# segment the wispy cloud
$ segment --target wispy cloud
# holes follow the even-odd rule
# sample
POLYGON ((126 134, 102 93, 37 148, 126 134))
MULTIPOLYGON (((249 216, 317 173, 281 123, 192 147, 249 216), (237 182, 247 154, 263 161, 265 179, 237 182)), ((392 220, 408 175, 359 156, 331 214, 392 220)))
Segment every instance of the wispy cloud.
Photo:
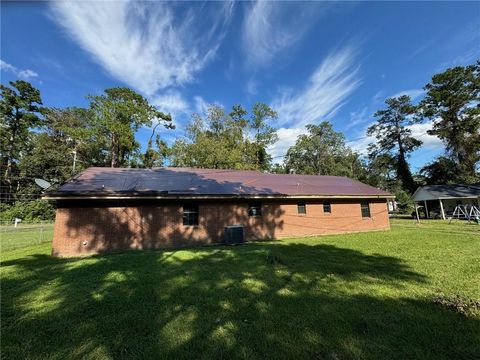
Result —
MULTIPOLYGON (((354 151, 362 155, 367 155, 368 152, 367 149, 370 143, 376 143, 376 139, 374 136, 370 136, 364 135, 352 140, 346 142, 347 146, 351 147, 354 151)), ((366 128, 364 132, 365 134, 366 132, 366 128)))
POLYGON ((16 76, 22 79, 29 80, 33 78, 38 77, 38 73, 32 70, 28 69, 23 70, 16 67, 0 59, 0 70, 3 71, 12 73, 16 76))
POLYGON ((367 107, 364 107, 359 110, 351 112, 350 113, 350 119, 348 123, 345 128, 347 130, 351 128, 365 123, 371 120, 372 116, 368 112, 368 111, 367 107))
POLYGON ((356 61, 356 51, 351 47, 345 47, 329 55, 323 60, 310 77, 306 86, 301 90, 293 94, 291 90, 283 92, 278 99, 273 102, 273 106, 279 112, 279 125, 294 125, 298 127, 330 117, 341 107, 348 97, 360 84, 359 67, 356 61))
POLYGON ((209 104, 202 96, 195 96, 194 98, 195 106, 194 108, 196 113, 201 115, 206 114, 207 110, 208 110, 209 104))
POLYGON ((385 95, 385 94, 383 90, 381 90, 376 93, 375 92, 374 96, 373 96, 371 101, 375 104, 377 104, 383 102, 385 95))
POLYGON ((440 68, 444 69, 445 68, 455 66, 463 66, 475 62, 480 56, 480 26, 478 20, 468 23, 463 27, 456 30, 447 42, 442 38, 442 49, 450 54, 450 59, 447 61, 441 64, 440 68))
POLYGON ((248 63, 255 66, 267 64, 282 51, 294 45, 302 38, 319 14, 323 13, 332 5, 324 3, 320 4, 308 3, 299 4, 294 2, 294 3, 262 1, 257 1, 248 8, 244 19, 243 28, 242 45, 247 58, 248 63))
MULTIPOLYGON (((437 150, 443 149, 443 145, 441 141, 438 137, 427 134, 427 131, 432 129, 433 121, 429 121, 424 123, 410 125, 408 127, 412 132, 412 137, 413 137, 423 142, 422 149, 437 150)), ((364 135, 350 141, 347 141, 347 145, 351 147, 355 151, 363 155, 367 155, 367 148, 370 143, 376 143, 377 141, 375 137, 366 135, 367 129, 369 125, 373 124, 373 122, 364 128, 363 133, 364 135)))
POLYGON ((248 95, 256 95, 258 91, 258 82, 253 79, 249 79, 246 84, 245 89, 248 95))
POLYGON ((391 98, 394 97, 398 97, 403 95, 407 95, 408 96, 413 100, 417 99, 419 97, 425 93, 424 90, 420 89, 409 89, 411 90, 407 90, 401 91, 390 96, 391 98))
POLYGON ((115 78, 151 96, 158 90, 180 85, 193 81, 196 75, 214 56, 225 33, 226 26, 230 19, 233 7, 233 3, 225 3, 221 6, 215 7, 215 13, 207 11, 212 7, 196 6, 185 9, 174 4, 161 2, 109 1, 92 2, 70 1, 58 1, 51 4, 52 16, 80 46, 91 54, 94 60, 115 78), (208 27, 209 31, 197 31, 208 27))
POLYGON ((285 154, 288 148, 294 144, 297 136, 305 132, 305 125, 329 119, 339 110, 353 92, 361 83, 357 61, 356 50, 349 45, 328 55, 318 66, 312 74, 304 88, 294 93, 292 90, 284 91, 272 103, 273 108, 279 113, 279 119, 275 125, 280 128, 278 132, 279 142, 269 149, 276 156, 285 154))
POLYGON ((160 95, 152 97, 150 100, 152 104, 156 106, 159 110, 167 113, 171 113, 174 117, 185 114, 189 111, 189 105, 186 99, 185 100, 181 93, 175 90, 169 90, 164 93, 160 95))

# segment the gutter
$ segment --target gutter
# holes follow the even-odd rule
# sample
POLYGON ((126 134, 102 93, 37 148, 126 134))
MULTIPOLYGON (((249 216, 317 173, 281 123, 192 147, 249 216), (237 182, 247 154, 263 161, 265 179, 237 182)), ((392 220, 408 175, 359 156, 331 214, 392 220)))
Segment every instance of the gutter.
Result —
POLYGON ((222 195, 172 195, 168 196, 162 195, 94 195, 74 195, 68 196, 51 194, 53 195, 44 195, 41 199, 54 201, 55 200, 136 200, 141 199, 164 200, 223 200, 256 199, 395 199, 395 195, 313 195, 222 195))
POLYGON ((480 198, 480 196, 462 196, 458 197, 442 197, 423 199, 419 200, 415 199, 411 199, 415 202, 432 201, 444 200, 448 200, 467 199, 476 199, 480 198))

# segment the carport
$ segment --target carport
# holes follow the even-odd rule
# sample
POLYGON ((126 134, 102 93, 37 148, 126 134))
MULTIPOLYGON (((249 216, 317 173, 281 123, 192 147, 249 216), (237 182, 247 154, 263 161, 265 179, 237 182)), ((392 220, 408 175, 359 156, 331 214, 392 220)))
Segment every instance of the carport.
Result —
POLYGON ((441 217, 445 220, 447 216, 452 214, 457 205, 473 205, 480 206, 480 183, 475 184, 464 184, 442 185, 430 185, 419 187, 412 196, 413 201, 420 205, 423 205, 425 209, 426 218, 431 218, 431 211, 438 208, 441 217))

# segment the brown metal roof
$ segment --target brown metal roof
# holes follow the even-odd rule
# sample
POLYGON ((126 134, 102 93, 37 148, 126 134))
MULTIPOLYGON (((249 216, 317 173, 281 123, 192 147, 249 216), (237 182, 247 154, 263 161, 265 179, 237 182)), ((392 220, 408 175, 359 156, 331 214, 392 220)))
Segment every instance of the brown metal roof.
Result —
POLYGON ((148 169, 118 168, 107 168, 91 167, 60 187, 58 190, 46 193, 45 199, 68 198, 79 196, 88 198, 123 197, 262 197, 322 197, 392 197, 389 193, 345 177, 329 176, 268 174, 256 171, 223 170, 218 169, 174 168, 169 167, 148 169))

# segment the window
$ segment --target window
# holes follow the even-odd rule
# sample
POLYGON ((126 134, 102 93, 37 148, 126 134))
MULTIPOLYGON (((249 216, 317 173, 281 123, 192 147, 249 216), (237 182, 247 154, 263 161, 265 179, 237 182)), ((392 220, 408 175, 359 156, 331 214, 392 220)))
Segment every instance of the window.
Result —
POLYGON ((184 205, 183 208, 183 225, 186 226, 193 226, 198 225, 198 205, 194 205, 188 204, 190 205, 184 205))
POLYGON ((298 214, 306 214, 306 203, 304 202, 300 202, 297 204, 298 214))
POLYGON ((361 213, 363 218, 367 218, 371 217, 370 213, 369 202, 367 201, 362 201, 361 204, 361 213))
POLYGON ((261 207, 261 203, 251 203, 250 205, 249 203, 249 208, 248 212, 249 216, 261 216, 262 214, 261 207))
POLYGON ((331 213, 331 203, 328 201, 324 201, 323 204, 323 212, 326 213, 331 213))

